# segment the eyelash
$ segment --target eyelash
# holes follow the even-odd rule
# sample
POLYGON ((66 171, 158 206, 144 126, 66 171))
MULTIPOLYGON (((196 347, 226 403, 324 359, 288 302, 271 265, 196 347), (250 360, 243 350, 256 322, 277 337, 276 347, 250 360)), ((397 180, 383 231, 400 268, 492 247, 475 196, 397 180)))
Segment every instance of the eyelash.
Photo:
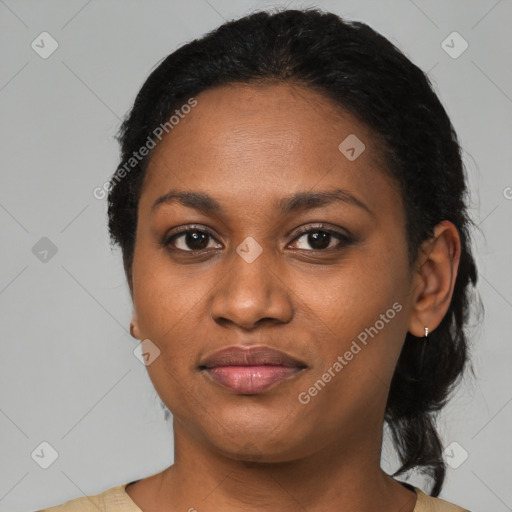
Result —
MULTIPOLYGON (((334 250, 339 250, 354 243, 355 241, 351 236, 329 228, 323 227, 325 225, 322 224, 318 226, 303 228, 298 231, 292 241, 293 242, 300 238, 305 234, 319 232, 324 232, 336 238, 340 242, 337 246, 325 249, 297 249, 309 252, 319 253, 323 252, 325 253, 334 250)), ((166 235, 163 239, 161 243, 164 248, 168 248, 172 241, 189 233, 203 233, 216 240, 213 234, 209 231, 203 228, 191 225, 183 228, 179 228, 171 235, 166 235)), ((204 253, 208 249, 198 250, 186 250, 174 248, 170 248, 173 250, 191 254, 197 254, 204 253)))

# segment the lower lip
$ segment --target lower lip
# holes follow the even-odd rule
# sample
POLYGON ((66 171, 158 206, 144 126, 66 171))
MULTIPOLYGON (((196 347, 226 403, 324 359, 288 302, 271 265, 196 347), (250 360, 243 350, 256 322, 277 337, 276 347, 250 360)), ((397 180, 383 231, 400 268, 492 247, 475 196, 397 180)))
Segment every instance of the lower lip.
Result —
POLYGON ((268 365, 264 366, 228 366, 209 368, 206 369, 207 374, 214 380, 223 386, 237 393, 246 394, 251 394, 260 393, 268 389, 277 383, 289 379, 301 371, 301 368, 295 367, 273 366, 268 365))

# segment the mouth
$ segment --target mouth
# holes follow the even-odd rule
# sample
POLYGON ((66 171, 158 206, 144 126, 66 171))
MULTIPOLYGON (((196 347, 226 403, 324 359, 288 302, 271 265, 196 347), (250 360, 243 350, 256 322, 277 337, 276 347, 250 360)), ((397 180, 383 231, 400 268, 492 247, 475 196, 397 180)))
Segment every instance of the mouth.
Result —
POLYGON ((295 377, 307 367, 305 363, 296 359, 285 353, 265 346, 250 347, 232 346, 215 353, 203 361, 199 369, 215 382, 235 393, 242 394, 256 394, 261 393, 285 381, 295 377))

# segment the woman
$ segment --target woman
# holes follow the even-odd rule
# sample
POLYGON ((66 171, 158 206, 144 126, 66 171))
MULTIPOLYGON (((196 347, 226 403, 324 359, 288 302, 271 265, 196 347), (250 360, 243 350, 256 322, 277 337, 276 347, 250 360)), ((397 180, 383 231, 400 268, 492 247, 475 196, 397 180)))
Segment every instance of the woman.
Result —
POLYGON ((467 361, 466 325, 471 287, 476 283, 476 270, 470 248, 465 179, 456 133, 424 73, 383 37, 364 24, 345 21, 334 15, 311 9, 254 14, 227 24, 173 52, 150 74, 121 129, 122 160, 109 185, 109 227, 112 240, 122 248, 124 266, 133 301, 132 335, 140 340, 149 375, 160 397, 173 415, 175 463, 160 473, 46 510, 157 511, 390 511, 415 512, 464 510, 439 498, 445 475, 442 446, 435 427, 435 413, 444 406, 467 361), (383 422, 389 426, 402 466, 391 476, 380 468, 383 422), (415 468, 432 479, 430 494, 395 477, 415 468))

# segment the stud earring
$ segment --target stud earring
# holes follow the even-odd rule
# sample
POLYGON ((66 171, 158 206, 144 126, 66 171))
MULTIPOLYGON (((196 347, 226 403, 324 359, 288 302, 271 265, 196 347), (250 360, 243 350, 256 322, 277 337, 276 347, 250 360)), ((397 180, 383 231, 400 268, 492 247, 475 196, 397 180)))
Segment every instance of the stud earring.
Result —
POLYGON ((419 372, 421 372, 423 367, 425 351, 427 345, 427 341, 429 329, 428 327, 424 327, 424 343, 421 343, 421 352, 419 364, 419 372))

